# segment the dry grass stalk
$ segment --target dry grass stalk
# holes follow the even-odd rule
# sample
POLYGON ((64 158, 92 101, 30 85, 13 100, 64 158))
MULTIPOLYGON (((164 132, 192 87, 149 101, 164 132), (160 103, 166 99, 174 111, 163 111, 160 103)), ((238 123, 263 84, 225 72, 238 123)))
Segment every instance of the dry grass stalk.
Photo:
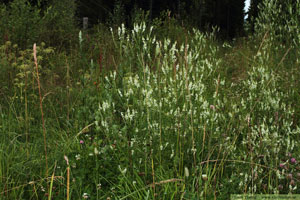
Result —
POLYGON ((64 158, 66 162, 68 167, 67 168, 67 200, 71 199, 70 198, 69 196, 70 192, 70 170, 69 161, 67 156, 64 156, 64 158))
POLYGON ((46 177, 48 177, 48 167, 47 152, 46 133, 44 117, 43 108, 42 102, 43 100, 41 92, 41 88, 40 84, 39 75, 37 59, 36 44, 36 42, 33 46, 33 51, 34 59, 36 70, 36 74, 38 86, 39 92, 40 102, 40 106, 42 122, 43 131, 44 141, 44 147, 45 157, 46 173, 46 177))

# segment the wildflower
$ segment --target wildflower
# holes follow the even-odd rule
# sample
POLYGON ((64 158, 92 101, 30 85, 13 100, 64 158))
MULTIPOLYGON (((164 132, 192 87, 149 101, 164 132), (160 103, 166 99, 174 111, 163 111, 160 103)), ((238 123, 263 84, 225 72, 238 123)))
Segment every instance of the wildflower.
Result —
POLYGON ((120 171, 124 176, 127 170, 127 168, 123 169, 125 170, 121 169, 120 165, 118 166, 120 171))
POLYGON ((82 140, 80 140, 80 144, 83 144, 85 142, 82 140))
POLYGON ((295 158, 291 158, 291 163, 294 164, 296 163, 296 159, 295 158))
POLYGON ((12 42, 11 44, 11 41, 6 41, 5 45, 7 46, 11 46, 12 42))
POLYGON ((210 105, 210 109, 213 110, 215 110, 215 106, 214 105, 210 105))
POLYGON ((279 167, 280 165, 280 168, 284 168, 285 164, 284 163, 280 163, 279 167))
POLYGON ((287 176, 288 179, 292 179, 293 177, 293 176, 290 172, 287 176))
POLYGON ((85 199, 88 199, 89 197, 88 193, 83 193, 82 197, 85 199))
POLYGON ((96 155, 100 153, 99 152, 95 146, 94 151, 95 156, 96 155))
POLYGON ((279 184, 281 185, 278 185, 278 190, 282 190, 283 189, 283 185, 279 184))
POLYGON ((295 181, 293 180, 291 180, 290 183, 290 185, 293 185, 291 186, 295 185, 295 181))
POLYGON ((189 177, 189 171, 187 167, 186 166, 184 170, 185 172, 185 176, 188 177, 189 177))
POLYGON ((202 175, 202 180, 207 181, 208 179, 207 175, 205 174, 202 175))
POLYGON ((76 154, 78 155, 75 155, 76 160, 80 160, 81 157, 80 154, 76 154))

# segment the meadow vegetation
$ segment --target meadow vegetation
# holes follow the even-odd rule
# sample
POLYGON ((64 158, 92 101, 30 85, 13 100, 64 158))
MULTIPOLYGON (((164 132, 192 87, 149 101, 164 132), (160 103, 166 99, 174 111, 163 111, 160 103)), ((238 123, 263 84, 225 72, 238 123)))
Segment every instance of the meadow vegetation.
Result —
POLYGON ((214 33, 203 33, 164 15, 150 24, 142 12, 131 30, 123 25, 111 28, 100 24, 89 30, 80 30, 66 12, 62 18, 55 18, 67 5, 73 7, 64 0, 43 12, 19 0, 9 6, 0 5, 0 32, 1 36, 0 53, 0 199, 229 199, 231 194, 299 194, 300 174, 300 125, 300 70, 299 50, 300 38, 298 16, 300 12, 300 2, 296 7, 296 11, 288 8, 275 16, 273 21, 267 21, 277 5, 275 0, 265 1, 263 11, 257 20, 255 33, 229 42, 219 41, 214 33), (25 16, 18 17, 16 11, 23 8, 25 16), (288 23, 276 23, 283 17, 288 23), (3 23, 7 18, 10 23, 3 23))

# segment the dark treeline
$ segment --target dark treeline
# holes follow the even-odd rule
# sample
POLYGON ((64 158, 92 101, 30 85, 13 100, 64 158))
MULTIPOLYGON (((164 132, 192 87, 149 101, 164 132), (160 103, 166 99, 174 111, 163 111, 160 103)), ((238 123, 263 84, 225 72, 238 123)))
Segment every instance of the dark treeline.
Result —
MULTIPOLYGON (((100 23, 110 23, 113 21, 117 21, 125 24, 131 26, 135 20, 133 14, 140 10, 147 12, 150 20, 154 19, 161 16, 162 12, 166 11, 170 11, 170 16, 176 19, 186 26, 190 26, 198 28, 205 31, 208 31, 215 26, 220 28, 220 34, 228 39, 243 34, 244 10, 245 0, 163 0, 165 1, 157 0, 75 0, 77 7, 76 15, 79 24, 81 21, 82 17, 89 17, 89 22, 90 26, 100 23)), ((42 9, 59 0, 28 0, 29 3, 34 6, 39 5, 42 9)), ((3 2, 7 4, 14 0, 4 0, 3 2)))
POLYGON ((244 12, 245 0, 163 0, 165 1, 157 0, 121 0, 123 1, 115 0, 78 0, 78 17, 80 18, 85 16, 89 17, 90 23, 95 24, 99 22, 108 22, 113 17, 117 17, 115 11, 120 12, 124 12, 119 16, 123 16, 123 22, 129 25, 133 23, 133 19, 132 15, 136 9, 141 9, 148 12, 150 19, 154 19, 160 16, 163 11, 170 11, 171 16, 188 25, 193 26, 202 30, 209 30, 214 26, 219 27, 221 35, 227 38, 232 38, 243 33, 243 25, 245 13, 244 12))
MULTIPOLYGON (((88 17, 90 26, 100 23, 102 23, 119 26, 119 23, 124 23, 130 27, 135 22, 134 14, 142 10, 145 12, 150 20, 160 17, 164 11, 169 11, 171 17, 175 18, 183 25, 197 28, 204 31, 210 31, 212 27, 218 27, 220 35, 224 38, 232 38, 240 36, 244 34, 244 23, 245 14, 248 14, 248 21, 250 25, 250 31, 254 32, 254 24, 259 12, 258 6, 263 0, 251 0, 251 4, 248 13, 244 13, 245 0, 163 0, 165 1, 157 0, 75 0, 77 7, 76 12, 77 22, 82 24, 82 17, 88 17)), ((32 0, 28 0, 29 3, 34 6, 39 6, 43 9, 46 8, 58 0, 32 0)), ((14 0, 4 0, 3 2, 7 4, 14 0)), ((280 0, 279 2, 284 6, 286 0, 280 0)), ((67 1, 65 0, 60 0, 58 1, 67 1)))

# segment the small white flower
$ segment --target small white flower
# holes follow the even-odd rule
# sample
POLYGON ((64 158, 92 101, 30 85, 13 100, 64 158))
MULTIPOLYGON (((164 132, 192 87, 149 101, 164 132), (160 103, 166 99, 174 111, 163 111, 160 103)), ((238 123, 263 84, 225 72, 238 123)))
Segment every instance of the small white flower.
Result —
POLYGON ((80 46, 83 41, 82 36, 82 32, 80 30, 79 35, 79 40, 80 46))
POLYGON ((87 193, 83 193, 82 197, 85 199, 88 199, 89 198, 89 194, 87 193))
POLYGON ((187 167, 185 167, 184 170, 185 174, 184 172, 185 176, 185 177, 189 177, 189 171, 187 167))
POLYGON ((80 154, 76 154, 78 155, 75 155, 76 160, 80 160, 81 158, 80 154))
POLYGON ((120 166, 121 165, 118 166, 120 171, 124 176, 127 171, 127 169, 126 167, 123 171, 120 166))
POLYGON ((172 148, 172 154, 171 152, 170 158, 173 158, 174 156, 174 150, 172 148))
POLYGON ((95 146, 94 151, 95 155, 99 154, 99 152, 95 146))
MULTIPOLYGON (((107 102, 103 102, 102 107, 103 111, 105 111, 110 108, 110 104, 107 102)), ((100 107, 100 106, 99 105, 99 107, 100 107)))
POLYGON ((202 180, 206 181, 207 179, 208 181, 208 178, 206 174, 202 174, 202 180))

